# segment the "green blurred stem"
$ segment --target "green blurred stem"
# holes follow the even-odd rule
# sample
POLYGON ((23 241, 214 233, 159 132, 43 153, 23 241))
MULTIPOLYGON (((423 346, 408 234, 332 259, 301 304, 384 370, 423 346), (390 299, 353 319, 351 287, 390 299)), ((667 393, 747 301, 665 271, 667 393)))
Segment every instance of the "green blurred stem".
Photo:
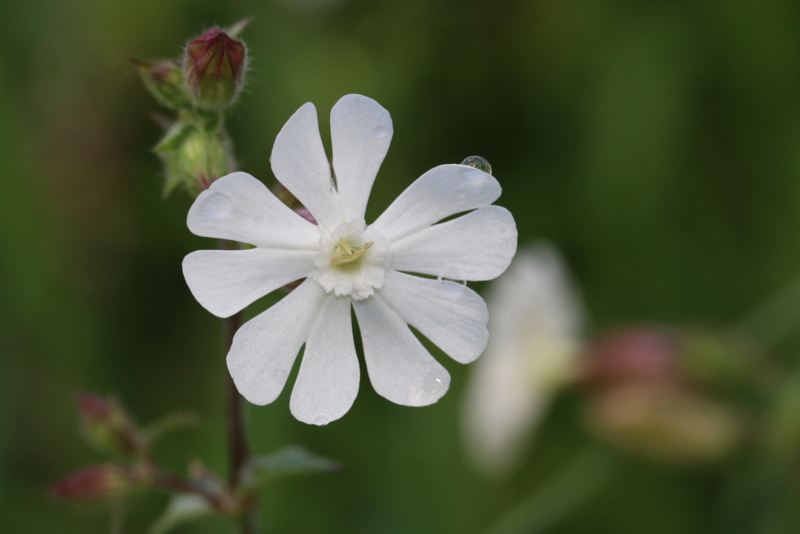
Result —
POLYGON ((797 330, 800 316, 800 277, 783 288, 771 298, 760 305, 747 316, 737 325, 737 329, 744 331, 753 336, 758 341, 768 347, 773 348, 785 340, 790 335, 797 330))
POLYGON ((542 488, 535 491, 521 503, 512 508, 487 530, 486 534, 534 534, 548 531, 592 498, 608 483, 616 469, 615 458, 607 451, 591 446, 576 455, 570 462, 555 478, 542 488))
MULTIPOLYGON (((244 411, 244 400, 238 391, 230 374, 226 372, 226 411, 227 439, 229 459, 229 482, 234 493, 241 485, 245 467, 249 461, 251 456, 247 441, 247 435, 244 411)), ((250 498, 245 504, 245 509, 240 522, 240 534, 258 534, 258 521, 257 498, 250 498)), ((239 312, 230 317, 224 319, 225 355, 229 351, 235 334, 243 322, 243 314, 239 312)), ((220 249, 230 250, 237 249, 238 244, 224 240, 220 242, 220 249)))

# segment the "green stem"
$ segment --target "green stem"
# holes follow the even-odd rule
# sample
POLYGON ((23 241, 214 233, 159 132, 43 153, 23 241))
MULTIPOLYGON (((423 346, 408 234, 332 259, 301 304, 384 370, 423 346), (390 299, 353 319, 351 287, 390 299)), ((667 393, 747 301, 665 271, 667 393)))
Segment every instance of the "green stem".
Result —
MULTIPOLYGON (((227 438, 229 461, 229 482, 234 494, 243 481, 244 470, 250 459, 251 454, 247 442, 247 436, 244 409, 244 400, 238 391, 229 373, 226 372, 226 412, 227 438)), ((247 500, 239 525, 241 534, 259 534, 258 519, 257 496, 247 500)), ((235 334, 242 324, 244 315, 240 312, 224 319, 225 353, 229 351, 235 334)), ((221 241, 220 248, 230 250, 239 248, 237 244, 229 241, 221 241)))
POLYGON ((597 494, 609 481, 615 470, 615 459, 607 452, 591 446, 585 450, 577 454, 571 462, 548 484, 543 488, 539 489, 505 514, 488 530, 486 534, 532 534, 549 531, 570 514, 597 494))

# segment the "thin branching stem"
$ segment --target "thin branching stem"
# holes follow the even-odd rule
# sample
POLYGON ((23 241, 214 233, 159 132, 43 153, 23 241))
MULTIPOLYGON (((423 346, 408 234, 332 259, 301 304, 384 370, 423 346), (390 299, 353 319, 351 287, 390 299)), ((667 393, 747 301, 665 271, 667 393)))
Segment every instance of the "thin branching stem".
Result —
MULTIPOLYGON (((250 452, 247 441, 246 423, 244 413, 244 400, 238 391, 229 373, 226 372, 226 416, 229 463, 229 483, 234 492, 238 489, 242 482, 244 470, 250 459, 250 452)), ((245 503, 246 507, 240 523, 240 534, 258 534, 258 521, 257 498, 251 498, 245 503)), ((224 319, 225 353, 230 349, 235 334, 243 322, 243 316, 241 312, 224 319)), ((229 250, 238 248, 237 243, 222 240, 220 244, 220 248, 229 250)))

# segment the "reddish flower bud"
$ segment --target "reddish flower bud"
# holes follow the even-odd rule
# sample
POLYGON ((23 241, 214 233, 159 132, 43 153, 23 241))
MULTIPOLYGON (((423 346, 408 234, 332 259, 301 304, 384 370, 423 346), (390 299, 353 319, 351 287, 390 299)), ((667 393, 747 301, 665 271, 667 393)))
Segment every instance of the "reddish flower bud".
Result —
POLYGON ((742 436, 742 420, 730 406, 689 390, 662 384, 627 383, 609 388, 593 396, 588 407, 587 415, 590 426, 599 436, 622 448, 656 460, 676 462, 707 462, 721 459, 735 446, 742 436))
POLYGON ((131 58, 130 62, 136 67, 143 80, 146 87, 157 100, 165 106, 174 109, 183 109, 190 108, 192 104, 191 99, 186 89, 183 71, 177 61, 169 60, 149 62, 131 58))
POLYGON ((681 364, 681 341, 678 333, 663 327, 649 326, 640 326, 613 331, 601 337, 590 346, 587 355, 585 367, 585 378, 593 385, 610 385, 621 382, 670 382, 677 378, 681 364))
POLYGON ((219 28, 212 28, 199 37, 189 42, 186 48, 183 67, 187 85, 197 105, 206 108, 221 108, 233 102, 243 82, 247 54, 245 44, 232 38, 219 28))
POLYGON ((89 502, 93 501, 112 500, 122 498, 141 481, 137 474, 117 464, 102 464, 84 468, 69 475, 63 479, 50 486, 50 493, 56 497, 68 500, 89 502))
POLYGON ((143 450, 144 444, 137 428, 127 413, 115 400, 82 391, 77 397, 81 427, 87 441, 100 451, 115 454, 135 455, 143 450))

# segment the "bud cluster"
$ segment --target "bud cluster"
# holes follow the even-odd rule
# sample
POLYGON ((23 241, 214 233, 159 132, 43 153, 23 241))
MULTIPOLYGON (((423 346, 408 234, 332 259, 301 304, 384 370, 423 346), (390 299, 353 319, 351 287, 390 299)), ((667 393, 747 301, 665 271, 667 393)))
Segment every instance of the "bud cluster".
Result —
POLYGON ((247 47, 236 37, 248 21, 244 20, 226 31, 216 27, 209 29, 200 36, 188 42, 182 58, 150 62, 131 58, 146 87, 159 103, 177 113, 175 120, 167 120, 167 133, 153 150, 161 156, 165 166, 166 178, 164 192, 168 193, 181 186, 196 194, 209 187, 214 180, 234 170, 235 164, 229 139, 224 130, 224 112, 235 100, 243 85, 247 62, 247 47))
POLYGON ((743 433, 743 420, 735 402, 724 392, 731 389, 732 372, 722 373, 716 364, 719 359, 712 352, 721 352, 721 359, 729 362, 742 359, 736 357, 734 346, 718 336, 645 325, 612 331, 596 340, 589 349, 586 359, 584 381, 591 393, 587 414, 589 423, 599 436, 623 448, 657 460, 684 462, 704 462, 722 459, 740 440, 743 433), (706 349, 713 345, 714 351, 706 349), (716 342, 709 345, 708 339, 716 342))

